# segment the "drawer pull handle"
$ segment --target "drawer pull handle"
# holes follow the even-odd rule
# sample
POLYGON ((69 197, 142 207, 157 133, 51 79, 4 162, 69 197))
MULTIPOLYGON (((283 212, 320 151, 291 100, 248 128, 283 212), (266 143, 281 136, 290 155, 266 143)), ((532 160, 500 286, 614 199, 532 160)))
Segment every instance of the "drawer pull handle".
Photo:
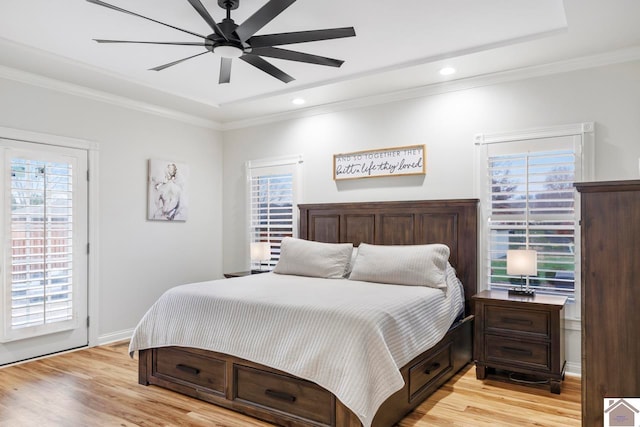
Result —
POLYGON ((277 399, 293 402, 295 402, 296 398, 297 397, 288 393, 282 392, 276 390, 266 389, 265 392, 266 395, 277 399))
POLYGON ((425 370, 425 374, 429 375, 431 372, 436 370, 440 368, 441 366, 442 365, 438 362, 435 362, 425 370))
POLYGON ((533 354, 530 350, 526 350, 518 348, 510 347, 501 347, 503 351, 514 353, 521 354, 529 356, 532 356, 533 354))
POLYGON ((186 365, 182 364, 178 364, 175 368, 186 373, 194 375, 198 375, 200 372, 200 370, 196 368, 186 365))
POLYGON ((512 324, 517 324, 530 326, 534 324, 531 320, 527 319, 508 318, 504 318, 502 319, 503 323, 512 324))

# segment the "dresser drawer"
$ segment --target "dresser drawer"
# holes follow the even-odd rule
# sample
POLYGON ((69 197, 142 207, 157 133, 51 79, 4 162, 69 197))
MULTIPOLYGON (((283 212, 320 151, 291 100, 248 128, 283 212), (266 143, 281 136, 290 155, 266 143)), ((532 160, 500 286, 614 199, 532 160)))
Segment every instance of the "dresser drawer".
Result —
POLYGON ((539 311, 527 310, 519 308, 512 308, 489 305, 485 305, 485 332, 490 333, 498 333, 506 331, 520 333, 524 335, 541 337, 542 338, 549 338, 550 334, 550 319, 548 311, 539 311))
POLYGON ((328 425, 332 424, 333 414, 333 400, 331 394, 314 383, 273 373, 242 366, 235 367, 237 385, 236 398, 245 401, 292 414, 328 425))
POLYGON ((200 386, 213 391, 224 393, 225 389, 225 362, 202 357, 194 353, 185 352, 183 349, 179 352, 169 347, 155 349, 155 373, 158 377, 165 376, 184 381, 192 385, 200 386))
POLYGON ((451 345, 447 345, 432 356, 418 363, 409 369, 409 385, 410 399, 412 399, 436 380, 442 374, 452 369, 451 358, 451 345))
POLYGON ((551 370, 550 349, 548 343, 529 342, 506 338, 499 336, 487 335, 485 338, 485 353, 484 357, 487 363, 495 362, 501 364, 514 365, 542 370, 551 370))

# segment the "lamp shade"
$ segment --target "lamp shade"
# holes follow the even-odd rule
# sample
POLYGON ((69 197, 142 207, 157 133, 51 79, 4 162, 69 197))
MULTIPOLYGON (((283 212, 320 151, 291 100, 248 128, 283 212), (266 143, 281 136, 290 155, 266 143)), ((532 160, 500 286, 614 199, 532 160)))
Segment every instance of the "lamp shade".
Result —
POLYGON ((522 276, 527 275, 537 275, 537 251, 533 250, 507 250, 507 274, 512 275, 518 275, 522 276))
POLYGON ((270 259, 271 257, 271 248, 269 242, 252 242, 250 245, 250 256, 252 262, 258 262, 270 259))

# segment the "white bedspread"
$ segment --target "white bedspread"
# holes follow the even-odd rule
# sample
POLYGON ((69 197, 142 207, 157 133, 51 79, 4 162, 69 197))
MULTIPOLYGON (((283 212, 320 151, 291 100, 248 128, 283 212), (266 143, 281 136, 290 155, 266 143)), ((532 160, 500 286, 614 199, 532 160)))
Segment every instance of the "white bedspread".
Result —
POLYGON ((165 346, 179 346, 200 348, 228 354, 275 368, 314 382, 330 391, 358 416, 364 427, 369 427, 379 406, 404 384, 399 368, 438 342, 444 335, 462 309, 463 301, 458 288, 449 288, 447 292, 429 287, 391 285, 336 279, 323 279, 267 273, 258 275, 184 285, 169 290, 150 308, 134 331, 129 350, 131 355, 137 350, 165 346))

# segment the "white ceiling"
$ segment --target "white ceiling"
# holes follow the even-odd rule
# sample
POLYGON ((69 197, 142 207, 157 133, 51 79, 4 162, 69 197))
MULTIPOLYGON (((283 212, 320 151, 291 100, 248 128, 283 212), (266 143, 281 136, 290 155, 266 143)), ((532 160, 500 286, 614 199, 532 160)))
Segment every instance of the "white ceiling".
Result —
MULTIPOLYGON (((357 37, 282 46, 286 48, 345 60, 341 69, 266 58, 272 63, 297 79, 287 85, 237 59, 232 62, 231 84, 218 85, 219 58, 209 53, 158 72, 147 69, 204 51, 200 47, 132 44, 97 44, 93 38, 159 41, 200 41, 194 37, 149 21, 80 0, 0 0, 0 65, 197 116, 223 125, 295 110, 290 100, 301 95, 307 100, 306 108, 426 86, 447 80, 460 79, 609 52, 640 45, 640 0, 406 0, 400 3, 375 0, 298 0, 256 34, 262 34, 353 26, 357 37), (451 77, 441 77, 437 72, 443 65, 452 65, 459 71, 451 77)), ((166 23, 206 35, 212 31, 187 0, 106 0, 111 4, 166 23)), ((239 24, 265 4, 268 0, 242 0, 238 9, 232 12, 232 18, 239 24)), ((218 23, 225 15, 215 0, 201 0, 218 23)))

